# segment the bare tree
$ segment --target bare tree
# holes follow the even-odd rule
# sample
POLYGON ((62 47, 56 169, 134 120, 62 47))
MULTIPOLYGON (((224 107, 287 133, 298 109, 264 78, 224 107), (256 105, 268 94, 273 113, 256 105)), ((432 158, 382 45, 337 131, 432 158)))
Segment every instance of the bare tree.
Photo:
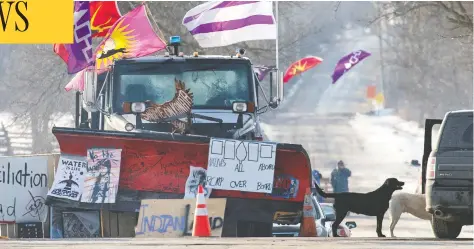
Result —
POLYGON ((64 63, 52 51, 52 45, 11 45, 10 61, 15 63, 8 63, 4 65, 5 74, 2 80, 2 84, 5 88, 2 93, 6 102, 9 103, 2 111, 8 111, 15 114, 14 123, 6 124, 8 129, 9 125, 21 124, 30 126, 33 138, 32 153, 50 152, 51 148, 52 135, 48 125, 51 119, 51 115, 55 112, 65 113, 72 112, 73 95, 64 93, 64 85, 70 77, 66 72, 64 63))
POLYGON ((385 78, 390 91, 386 92, 386 98, 391 107, 398 108, 399 112, 407 113, 405 117, 417 121, 422 124, 427 117, 442 117, 445 112, 454 109, 472 108, 472 2, 383 2, 377 3, 381 13, 372 22, 380 27, 380 36, 383 41, 382 49, 385 78))

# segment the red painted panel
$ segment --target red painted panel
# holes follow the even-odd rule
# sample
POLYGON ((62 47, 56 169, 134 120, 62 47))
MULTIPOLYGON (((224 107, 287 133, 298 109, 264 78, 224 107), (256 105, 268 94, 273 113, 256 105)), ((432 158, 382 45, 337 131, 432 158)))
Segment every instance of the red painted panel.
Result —
MULTIPOLYGON (((88 148, 98 147, 121 148, 122 152, 120 179, 119 187, 126 189, 170 193, 184 193, 186 180, 189 174, 189 166, 207 168, 208 152, 209 144, 145 139, 108 136, 99 136, 91 134, 85 134, 54 133, 60 145, 61 153, 85 156, 88 148)), ((297 151, 277 149, 275 176, 282 175, 289 175, 299 180, 298 186, 298 192, 295 198, 287 199, 289 201, 300 202, 304 200, 305 189, 310 186, 310 164, 306 155, 302 151, 297 151)), ((213 190, 211 197, 230 197, 260 199, 287 200, 283 198, 273 197, 260 193, 220 190, 213 190)), ((274 186, 281 187, 282 181, 274 181, 274 186)))

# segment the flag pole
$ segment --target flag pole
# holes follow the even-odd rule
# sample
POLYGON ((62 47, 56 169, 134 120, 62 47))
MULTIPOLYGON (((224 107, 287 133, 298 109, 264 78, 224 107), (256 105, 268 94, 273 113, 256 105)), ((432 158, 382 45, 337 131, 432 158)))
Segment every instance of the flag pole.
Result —
POLYGON ((275 6, 276 14, 275 18, 276 22, 276 67, 278 70, 279 66, 279 48, 278 31, 279 24, 278 17, 278 1, 275 1, 275 6))
MULTIPOLYGON (((159 34, 157 34, 158 37, 167 45, 165 37, 162 32, 151 11, 148 6, 147 1, 142 1, 142 3, 141 4, 145 6, 145 10, 148 18, 152 17, 151 18, 151 19, 155 25, 157 30, 158 30, 159 34)), ((171 52, 169 48, 170 47, 166 47, 166 51, 171 52)), ((154 28, 152 23, 152 27, 156 34, 155 27, 154 28)))

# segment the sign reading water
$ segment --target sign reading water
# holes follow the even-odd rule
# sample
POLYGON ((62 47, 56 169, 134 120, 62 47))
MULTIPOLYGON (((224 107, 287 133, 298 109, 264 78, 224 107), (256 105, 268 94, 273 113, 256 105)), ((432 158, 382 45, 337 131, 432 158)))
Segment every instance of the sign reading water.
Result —
POLYGON ((246 141, 227 139, 220 139, 212 138, 209 150, 206 186, 213 189, 234 190, 265 193, 271 193, 273 185, 276 151, 276 144, 267 142, 246 141))

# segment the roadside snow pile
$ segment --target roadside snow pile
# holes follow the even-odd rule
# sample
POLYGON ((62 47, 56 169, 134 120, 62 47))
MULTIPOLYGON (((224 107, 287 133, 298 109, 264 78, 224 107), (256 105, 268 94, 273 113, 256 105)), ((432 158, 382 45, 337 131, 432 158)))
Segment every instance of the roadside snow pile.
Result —
MULTIPOLYGON (((414 159, 421 162, 423 152, 424 130, 419 128, 416 123, 406 121, 396 116, 391 115, 381 116, 371 116, 356 114, 354 118, 349 122, 358 138, 361 142, 364 149, 365 156, 359 159, 357 164, 365 164, 365 167, 357 166, 357 172, 353 170, 353 177, 359 176, 364 179, 364 186, 375 186, 380 185, 387 177, 395 177, 405 182, 404 191, 408 192, 415 193, 418 182, 419 171, 419 167, 410 166, 409 162, 414 159)), ((369 191, 368 188, 363 190, 369 191)))

